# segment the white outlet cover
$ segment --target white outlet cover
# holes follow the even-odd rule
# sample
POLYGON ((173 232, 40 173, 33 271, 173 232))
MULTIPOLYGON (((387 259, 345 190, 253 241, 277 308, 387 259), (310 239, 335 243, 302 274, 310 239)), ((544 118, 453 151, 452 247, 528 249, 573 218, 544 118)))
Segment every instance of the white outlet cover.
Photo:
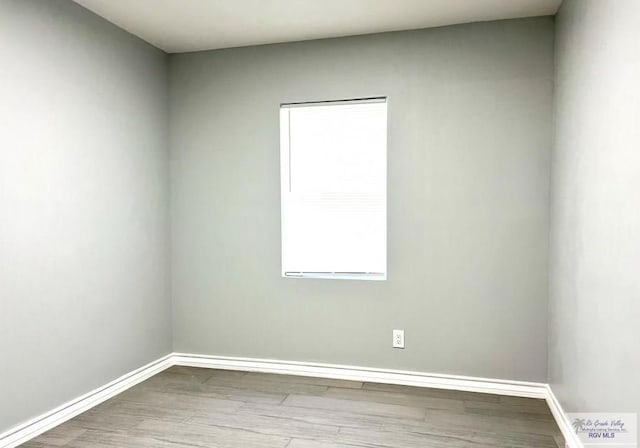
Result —
POLYGON ((399 348, 404 349, 405 347, 405 343, 404 330, 393 329, 393 348, 399 348))

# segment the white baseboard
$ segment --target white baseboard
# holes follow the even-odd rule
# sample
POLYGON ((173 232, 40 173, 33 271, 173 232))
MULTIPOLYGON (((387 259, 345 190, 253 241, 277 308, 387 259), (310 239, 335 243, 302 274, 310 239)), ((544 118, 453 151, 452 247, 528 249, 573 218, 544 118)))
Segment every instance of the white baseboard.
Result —
POLYGON ((302 362, 262 359, 210 356, 206 355, 174 353, 173 361, 175 365, 221 369, 306 376, 403 385, 447 389, 534 398, 547 398, 547 384, 539 383, 436 374, 408 371, 381 369, 375 368, 302 362))
POLYGON ((547 389, 547 395, 546 400, 552 414, 565 439, 566 445, 567 448, 585 448, 582 442, 578 437, 571 425, 571 423, 550 386, 551 385, 546 385, 547 389))
POLYGON ((114 396, 147 379, 173 365, 171 353, 140 368, 128 373, 117 379, 84 395, 70 401, 50 411, 9 430, 0 435, 0 448, 14 448, 84 412, 114 396))
POLYGON ((549 386, 543 383, 527 382, 472 377, 364 367, 289 361, 247 358, 212 356, 195 354, 173 353, 127 374, 103 386, 64 404, 42 415, 0 434, 0 448, 13 448, 57 426, 137 384, 174 365, 220 369, 316 377, 445 389, 542 399, 546 400, 554 417, 566 440, 568 448, 584 448, 572 429, 567 417, 549 386))

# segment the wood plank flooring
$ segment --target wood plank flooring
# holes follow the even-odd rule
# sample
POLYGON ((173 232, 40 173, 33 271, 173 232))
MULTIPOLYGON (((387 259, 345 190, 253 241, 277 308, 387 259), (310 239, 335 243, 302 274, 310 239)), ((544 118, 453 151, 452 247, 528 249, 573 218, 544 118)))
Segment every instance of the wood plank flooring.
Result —
POLYGON ((493 395, 327 379, 181 367, 173 367, 23 445, 32 448, 55 447, 90 448, 136 447, 147 448, 241 447, 246 448, 347 448, 370 447, 382 448, 523 447, 550 448, 564 447, 564 441, 544 401, 493 395))

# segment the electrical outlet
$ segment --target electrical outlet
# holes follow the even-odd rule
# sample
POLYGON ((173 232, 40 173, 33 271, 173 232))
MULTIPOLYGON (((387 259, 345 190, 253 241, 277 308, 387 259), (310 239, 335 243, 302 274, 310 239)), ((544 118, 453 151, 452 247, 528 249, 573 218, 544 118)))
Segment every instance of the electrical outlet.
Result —
POLYGON ((400 330, 394 329, 393 332, 393 348, 397 348, 404 349, 405 347, 405 343, 404 330, 400 330))

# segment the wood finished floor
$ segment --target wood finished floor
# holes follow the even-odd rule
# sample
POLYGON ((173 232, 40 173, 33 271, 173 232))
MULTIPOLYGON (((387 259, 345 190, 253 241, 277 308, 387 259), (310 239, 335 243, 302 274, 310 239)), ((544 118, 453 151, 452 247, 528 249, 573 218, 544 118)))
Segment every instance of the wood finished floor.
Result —
POLYGON ((23 445, 32 448, 55 447, 94 448, 132 447, 153 448, 233 447, 342 448, 373 447, 405 448, 498 447, 522 447, 551 448, 564 447, 564 441, 545 402, 541 400, 462 392, 327 379, 180 367, 173 367, 23 445))

